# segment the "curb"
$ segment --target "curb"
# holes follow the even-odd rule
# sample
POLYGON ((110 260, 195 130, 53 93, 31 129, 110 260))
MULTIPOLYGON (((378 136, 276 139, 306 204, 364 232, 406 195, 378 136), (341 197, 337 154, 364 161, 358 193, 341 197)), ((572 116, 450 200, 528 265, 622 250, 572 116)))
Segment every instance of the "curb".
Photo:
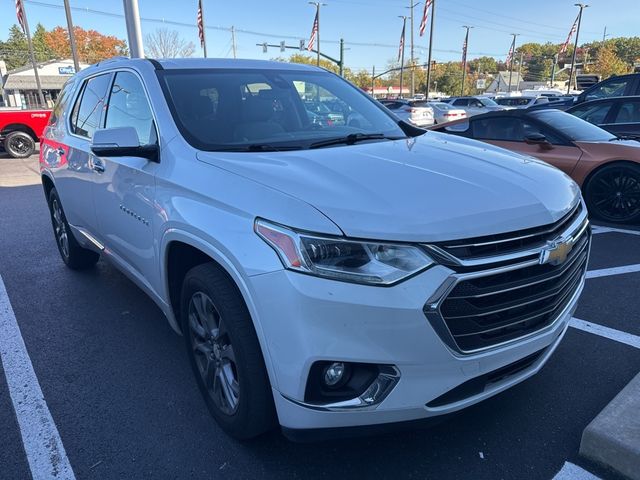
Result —
POLYGON ((640 372, 629 383, 598 415, 585 429, 582 436, 580 448, 580 455, 604 466, 614 470, 632 480, 640 480, 640 372))

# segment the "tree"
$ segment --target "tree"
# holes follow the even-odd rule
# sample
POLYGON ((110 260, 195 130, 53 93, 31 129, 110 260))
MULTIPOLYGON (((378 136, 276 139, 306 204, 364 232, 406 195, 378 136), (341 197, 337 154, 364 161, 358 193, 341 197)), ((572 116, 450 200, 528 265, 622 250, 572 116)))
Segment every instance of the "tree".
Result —
POLYGON ((620 75, 628 72, 628 64, 621 60, 616 53, 615 46, 610 44, 600 48, 600 49, 597 55, 595 71, 600 74, 603 78, 607 78, 613 75, 620 75))
POLYGON ((352 74, 346 79, 361 89, 370 89, 372 84, 371 73, 363 69, 354 74, 352 74))
POLYGON ((195 46, 193 42, 188 42, 184 39, 180 37, 178 32, 174 30, 169 30, 165 28, 154 30, 154 32, 145 36, 145 50, 149 57, 156 58, 176 58, 191 57, 195 51, 195 46))
MULTIPOLYGON (((104 35, 94 30, 85 30, 79 27, 74 27, 74 33, 80 62, 92 64, 111 57, 128 54, 126 43, 117 37, 104 35)), ((51 50, 55 58, 62 59, 71 58, 71 53, 70 44, 67 30, 59 26, 44 34, 46 44, 51 50)))
POLYGON ((9 36, 2 46, 2 57, 5 61, 8 70, 12 70, 27 65, 29 61, 28 45, 26 35, 22 32, 21 28, 14 24, 9 31, 9 36))
POLYGON ((46 30, 42 24, 38 23, 35 29, 34 33, 32 37, 32 42, 34 53, 35 58, 37 62, 41 62, 49 60, 55 58, 54 54, 51 48, 47 45, 46 40, 46 30))

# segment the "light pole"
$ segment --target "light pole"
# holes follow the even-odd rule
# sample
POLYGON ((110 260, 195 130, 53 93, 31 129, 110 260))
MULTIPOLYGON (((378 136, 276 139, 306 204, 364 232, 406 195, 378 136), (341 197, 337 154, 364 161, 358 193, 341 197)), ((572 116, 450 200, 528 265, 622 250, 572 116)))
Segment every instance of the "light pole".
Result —
POLYGON ((308 4, 316 6, 316 23, 317 21, 316 38, 317 62, 317 66, 320 66, 320 12, 321 6, 326 6, 327 4, 315 1, 309 1, 308 4))
POLYGON ((402 98, 403 90, 403 84, 404 64, 405 50, 406 28, 406 24, 407 16, 399 16, 403 21, 403 26, 401 40, 400 57, 401 55, 400 64, 400 87, 399 98, 402 98))
POLYGON ((411 79, 410 96, 413 97, 415 93, 415 65, 414 42, 414 9, 420 2, 413 3, 413 0, 409 0, 409 6, 407 7, 410 11, 410 51, 411 73, 411 79))
POLYGON ((581 20, 584 8, 586 8, 590 5, 580 3, 576 3, 575 6, 579 7, 580 9, 578 17, 578 22, 576 31, 576 35, 573 53, 569 80, 567 88, 567 94, 569 94, 571 89, 572 80, 576 69, 575 67, 580 29, 581 24, 581 20))
POLYGON ((512 43, 510 50, 511 52, 511 56, 509 64, 509 79, 508 92, 511 92, 512 81, 513 67, 513 60, 515 55, 515 51, 516 37, 520 35, 516 33, 512 33, 513 38, 512 43))
POLYGON ((465 38, 463 46, 462 69, 462 77, 461 96, 464 95, 464 89, 466 73, 467 55, 468 44, 469 34, 469 30, 474 27, 470 26, 463 26, 466 30, 465 38))
POLYGON ((144 53, 141 32, 138 3, 138 0, 123 0, 126 26, 130 53, 131 58, 144 58, 144 53))
POLYGON ((74 64, 75 71, 77 74, 80 70, 78 55, 75 39, 75 35, 73 29, 73 25, 70 7, 69 0, 64 0, 64 5, 69 35, 70 44, 72 56, 74 64))

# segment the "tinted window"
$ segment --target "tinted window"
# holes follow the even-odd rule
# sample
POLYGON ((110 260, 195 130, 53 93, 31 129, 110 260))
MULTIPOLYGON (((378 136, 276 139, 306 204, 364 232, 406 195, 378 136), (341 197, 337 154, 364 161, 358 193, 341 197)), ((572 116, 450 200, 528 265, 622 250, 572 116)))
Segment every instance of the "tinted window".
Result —
POLYGON ((608 141, 615 138, 612 134, 598 127, 575 116, 558 110, 540 110, 535 113, 535 118, 549 125, 568 136, 570 138, 575 141, 595 142, 602 141, 608 141))
POLYGON ((207 69, 175 70, 163 70, 158 73, 169 106, 181 132, 189 142, 197 148, 210 151, 223 150, 245 151, 260 146, 300 149, 323 140, 341 138, 352 133, 379 133, 395 137, 405 137, 395 118, 389 115, 362 92, 337 76, 325 72, 245 69, 241 70, 207 69), (215 106, 211 98, 201 92, 216 91, 215 106))
POLYGON ((615 124, 622 123, 640 123, 640 100, 633 101, 628 101, 622 103, 614 121, 615 124))
POLYGON ((623 96, 625 92, 626 87, 630 80, 623 78, 618 79, 614 78, 606 81, 592 90, 588 92, 585 98, 587 100, 610 97, 623 96))
POLYGON ((472 123, 472 130, 473 138, 487 140, 510 141, 522 141, 524 137, 522 120, 514 117, 491 117, 489 118, 474 120, 472 123))
POLYGON ((469 104, 469 100, 467 99, 456 99, 452 104, 452 105, 457 106, 466 106, 469 104))
POLYGON ((106 102, 106 98, 111 77, 111 74, 104 74, 92 78, 85 82, 82 93, 75 105, 72 113, 71 126, 72 132, 78 135, 91 138, 96 129, 100 127, 100 122, 103 110, 106 102))
POLYGON ((482 105, 487 106, 497 106, 498 104, 493 100, 489 98, 483 97, 484 98, 476 99, 476 101, 482 105))
POLYGON ((105 128, 130 126, 135 128, 141 145, 146 145, 156 143, 156 136, 154 123, 149 104, 141 82, 136 75, 130 72, 117 72, 112 88, 106 115, 105 128))
POLYGON ((599 103, 596 105, 582 105, 578 107, 570 112, 572 115, 594 124, 600 124, 604 123, 605 118, 614 103, 608 102, 603 103, 599 103))

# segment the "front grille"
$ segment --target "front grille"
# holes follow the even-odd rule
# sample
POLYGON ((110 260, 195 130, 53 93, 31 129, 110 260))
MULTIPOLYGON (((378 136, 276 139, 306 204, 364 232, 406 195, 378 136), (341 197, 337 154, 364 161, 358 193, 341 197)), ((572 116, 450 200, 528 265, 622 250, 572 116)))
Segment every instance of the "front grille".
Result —
MULTIPOLYGON (((581 285, 587 267, 590 239, 590 232, 585 214, 580 210, 575 210, 558 222, 559 228, 544 229, 555 233, 552 238, 574 236, 573 246, 565 261, 558 265, 538 263, 538 254, 519 256, 517 249, 512 259, 495 263, 491 257, 486 257, 483 265, 467 266, 463 265, 451 266, 458 273, 452 277, 456 280, 446 294, 437 304, 437 308, 432 304, 425 305, 425 313, 445 341, 461 352, 467 353, 484 349, 528 335, 553 324, 570 302, 581 285), (438 328, 437 322, 443 322, 446 328, 438 328)), ((511 244, 507 240, 499 242, 503 247, 511 244)), ((523 237, 522 232, 518 232, 511 237, 523 237)), ((503 255, 504 251, 496 251, 496 255, 503 255)))
POLYGON ((583 212, 582 203, 580 201, 571 211, 558 221, 552 224, 523 230, 513 233, 513 232, 454 241, 442 242, 432 245, 447 256, 463 260, 469 260, 480 259, 491 256, 502 255, 539 247, 545 244, 547 240, 555 239, 575 221, 580 217, 583 212))

